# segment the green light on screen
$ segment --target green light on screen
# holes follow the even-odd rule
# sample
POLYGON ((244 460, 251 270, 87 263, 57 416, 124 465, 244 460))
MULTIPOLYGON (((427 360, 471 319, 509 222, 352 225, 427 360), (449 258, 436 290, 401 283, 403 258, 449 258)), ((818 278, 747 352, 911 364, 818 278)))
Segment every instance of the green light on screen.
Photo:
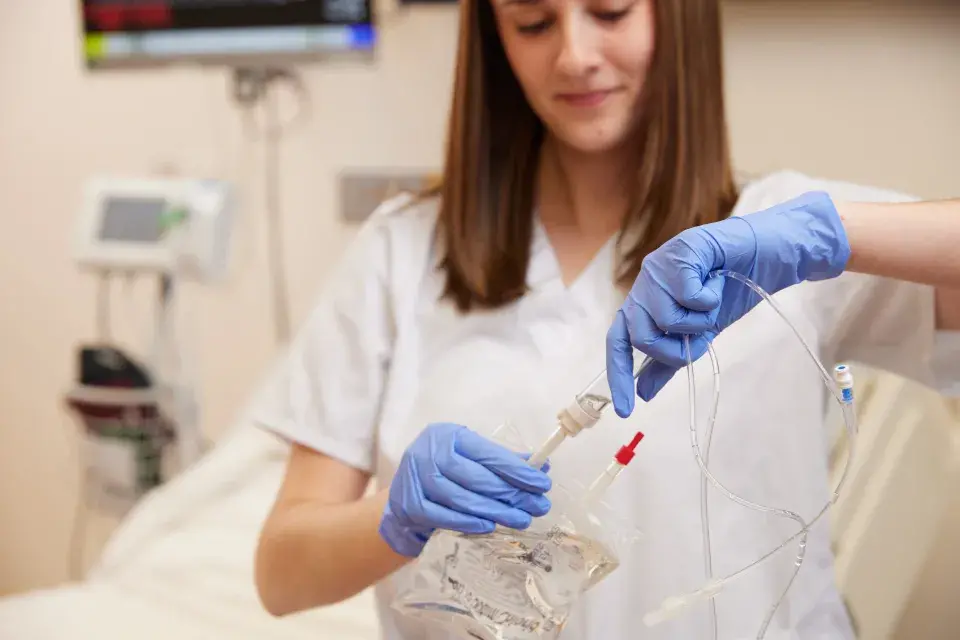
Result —
POLYGON ((101 34, 93 34, 85 36, 85 54, 87 59, 93 61, 98 60, 105 57, 106 41, 105 37, 101 34))
POLYGON ((188 217, 188 213, 186 209, 181 207, 173 207, 166 210, 163 214, 160 220, 161 231, 166 232, 186 221, 188 217))

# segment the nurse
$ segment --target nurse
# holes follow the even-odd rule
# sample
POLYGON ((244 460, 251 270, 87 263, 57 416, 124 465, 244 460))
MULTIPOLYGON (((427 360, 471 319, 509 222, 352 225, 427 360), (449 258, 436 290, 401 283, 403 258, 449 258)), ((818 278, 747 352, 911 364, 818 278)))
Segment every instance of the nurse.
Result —
MULTIPOLYGON (((766 305, 757 306, 736 287, 708 277, 717 266, 740 270, 770 289, 826 363, 852 358, 948 390, 960 380, 960 339, 944 330, 960 327, 957 298, 937 289, 935 251, 949 251, 935 235, 907 233, 898 220, 875 226, 867 205, 840 204, 907 200, 898 194, 782 172, 740 186, 734 182, 726 136, 718 2, 707 0, 464 0, 443 184, 436 194, 387 202, 361 228, 291 349, 276 402, 263 406, 258 422, 293 443, 285 478, 262 533, 256 559, 257 588, 267 610, 279 616, 339 601, 374 584, 386 640, 448 637, 389 609, 399 576, 436 528, 483 533, 498 524, 521 528, 549 510, 551 483, 590 480, 636 428, 648 433, 637 458, 606 498, 645 534, 614 574, 587 594, 564 635, 589 640, 707 638, 704 609, 646 631, 641 618, 664 599, 703 584, 699 498, 700 476, 688 446, 686 385, 671 378, 680 363, 675 332, 692 331, 697 354, 713 339, 726 377, 710 467, 729 488, 750 499, 813 516, 829 496, 825 389, 792 333, 766 305), (531 447, 553 428, 554 413, 608 363, 617 411, 555 452, 548 475, 486 437, 498 422, 510 418, 531 447), (626 372, 634 347, 659 359, 657 369, 639 382, 640 403, 626 372)), ((835 588, 828 530, 822 525, 811 532, 806 563, 766 637, 853 638, 850 621, 835 588)), ((718 575, 752 562, 794 531, 711 496, 714 567, 718 575)), ((789 551, 767 563, 716 598, 722 638, 752 637, 793 571, 789 551)))

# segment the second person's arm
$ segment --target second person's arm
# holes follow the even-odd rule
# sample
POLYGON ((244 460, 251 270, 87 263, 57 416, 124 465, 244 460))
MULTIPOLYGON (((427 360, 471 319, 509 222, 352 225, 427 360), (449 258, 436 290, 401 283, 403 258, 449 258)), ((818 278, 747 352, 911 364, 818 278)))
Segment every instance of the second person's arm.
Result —
POLYGON ((890 203, 837 202, 837 208, 850 243, 851 253, 846 270, 931 285, 937 287, 937 327, 946 330, 960 330, 960 199, 942 201, 890 203))

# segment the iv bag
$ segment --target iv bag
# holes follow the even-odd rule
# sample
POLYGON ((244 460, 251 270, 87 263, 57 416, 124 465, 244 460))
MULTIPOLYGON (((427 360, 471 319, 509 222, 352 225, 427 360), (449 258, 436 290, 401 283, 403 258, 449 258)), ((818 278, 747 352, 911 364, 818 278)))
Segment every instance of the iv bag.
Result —
MULTIPOLYGON (((548 515, 534 519, 530 527, 523 531, 500 527, 490 534, 471 535, 445 530, 434 533, 413 565, 408 567, 391 607, 405 615, 439 626, 464 638, 487 640, 552 640, 560 635, 575 605, 583 594, 618 568, 621 555, 640 538, 640 532, 626 523, 603 501, 587 505, 582 501, 587 492, 580 484, 565 487, 555 483, 548 496, 553 504, 548 515)), ((508 424, 497 429, 491 439, 512 449, 530 451, 516 429, 508 424)))

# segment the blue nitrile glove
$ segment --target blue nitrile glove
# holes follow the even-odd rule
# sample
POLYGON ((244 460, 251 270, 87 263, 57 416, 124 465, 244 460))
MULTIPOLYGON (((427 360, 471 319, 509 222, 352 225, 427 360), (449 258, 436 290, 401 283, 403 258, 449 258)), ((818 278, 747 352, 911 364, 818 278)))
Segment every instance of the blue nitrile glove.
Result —
POLYGON ((803 281, 825 280, 842 274, 851 250, 839 215, 828 193, 810 192, 766 210, 743 217, 735 217, 683 231, 646 257, 634 284, 607 334, 607 374, 616 414, 626 418, 634 409, 633 347, 656 360, 637 380, 635 393, 648 402, 686 362, 681 334, 689 334, 693 360, 701 357, 717 334, 748 312, 762 299, 741 282, 708 275, 719 268, 741 273, 772 294, 803 281))
POLYGON ((379 529, 380 535, 395 552, 410 557, 418 556, 434 529, 445 529, 474 534, 491 533, 497 524, 516 529, 526 529, 534 516, 543 516, 550 510, 550 502, 544 494, 551 488, 551 481, 545 471, 531 468, 521 456, 460 425, 440 423, 429 425, 405 451, 391 486, 379 529))

